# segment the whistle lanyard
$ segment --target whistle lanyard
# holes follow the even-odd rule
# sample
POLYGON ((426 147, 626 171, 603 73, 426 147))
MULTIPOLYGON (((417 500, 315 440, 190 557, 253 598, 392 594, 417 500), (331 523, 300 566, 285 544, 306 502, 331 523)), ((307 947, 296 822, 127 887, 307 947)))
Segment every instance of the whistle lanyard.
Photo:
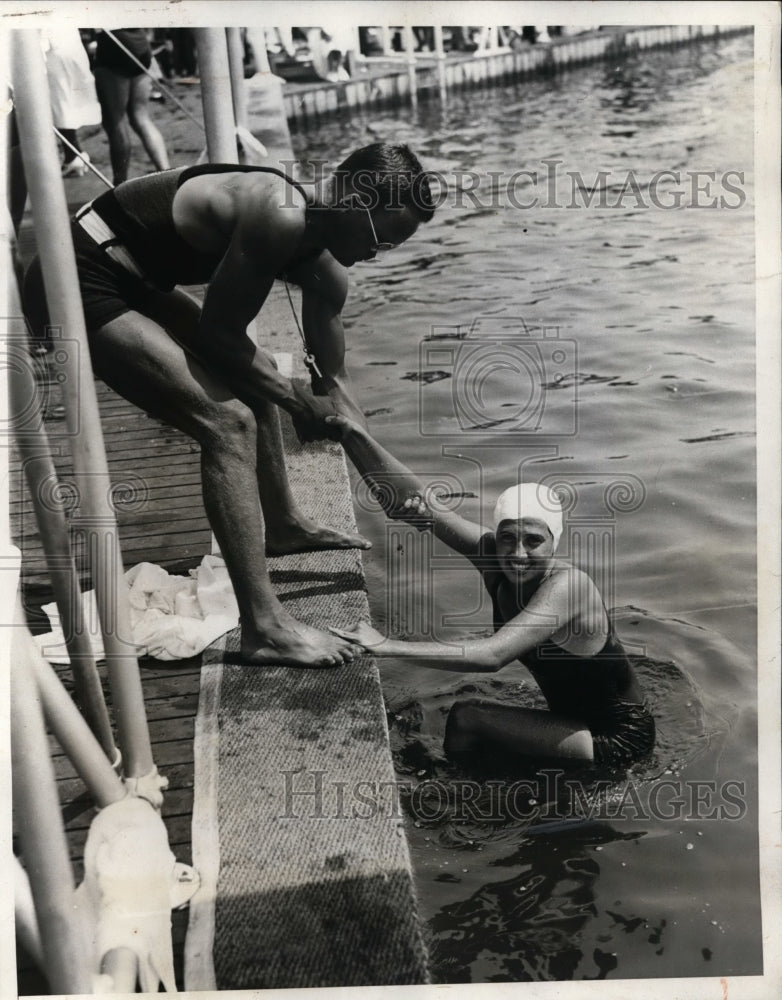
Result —
POLYGON ((319 378, 323 378, 322 373, 318 367, 316 357, 308 347, 302 327, 295 309, 287 281, 283 281, 290 306, 302 342, 303 350, 303 359, 308 368, 315 372, 319 378))

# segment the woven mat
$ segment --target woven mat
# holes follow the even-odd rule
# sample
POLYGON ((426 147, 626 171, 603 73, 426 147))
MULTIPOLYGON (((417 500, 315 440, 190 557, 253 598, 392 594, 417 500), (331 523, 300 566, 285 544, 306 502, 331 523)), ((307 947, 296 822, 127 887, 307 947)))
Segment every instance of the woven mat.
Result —
MULTIPOLYGON (((218 989, 245 989, 426 983, 426 955, 420 934, 407 845, 393 791, 394 779, 378 672, 369 656, 337 669, 215 667, 223 651, 239 649, 238 630, 204 653, 205 670, 220 671, 218 776, 219 868, 215 914, 214 970, 218 989)), ((313 626, 348 625, 369 616, 360 556, 355 552, 327 552, 271 559, 271 576, 278 595, 294 616, 313 626)), ((349 484, 341 448, 331 444, 300 447, 286 430, 289 476, 303 511, 323 523, 355 531, 349 484)))

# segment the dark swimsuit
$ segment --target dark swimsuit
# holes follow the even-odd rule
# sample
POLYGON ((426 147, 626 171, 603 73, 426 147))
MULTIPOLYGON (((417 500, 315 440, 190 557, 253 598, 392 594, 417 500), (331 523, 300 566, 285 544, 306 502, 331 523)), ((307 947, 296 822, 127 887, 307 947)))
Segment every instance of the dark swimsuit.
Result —
MULTIPOLYGON (((106 68, 123 77, 130 79, 140 75, 143 71, 111 37, 102 31, 98 36, 95 57, 95 66, 106 68)), ((151 46, 144 29, 113 29, 112 34, 147 69, 151 66, 152 59, 151 46)))
MULTIPOLYGON (((604 647, 591 657, 571 653, 551 642, 541 643, 523 656, 522 662, 532 673, 552 713, 587 725, 592 735, 595 764, 603 766, 625 766, 649 752, 655 743, 655 725, 653 717, 645 705, 627 700, 621 695, 630 689, 633 681, 632 669, 624 649, 609 621, 609 631, 604 647)), ((487 549, 484 580, 492 600, 495 632, 505 624, 499 606, 498 593, 504 576, 491 565, 492 552, 487 549)), ((489 545, 494 540, 488 536, 489 545)))
MULTIPOLYGON (((115 235, 112 243, 123 246, 143 274, 141 279, 108 256, 104 249, 74 220, 72 224, 72 235, 87 330, 92 333, 129 310, 148 314, 150 298, 160 292, 169 292, 177 285, 208 284, 223 257, 223 253, 199 251, 184 240, 175 229, 172 210, 174 198, 180 186, 195 176, 232 172, 260 172, 277 174, 307 198, 303 187, 276 168, 230 164, 204 164, 186 168, 177 168, 130 180, 101 195, 92 202, 92 208, 115 235)), ((24 288, 25 313, 35 336, 43 336, 48 322, 39 263, 35 257, 25 279, 24 288)), ((317 249, 288 262, 286 271, 322 253, 317 249)))

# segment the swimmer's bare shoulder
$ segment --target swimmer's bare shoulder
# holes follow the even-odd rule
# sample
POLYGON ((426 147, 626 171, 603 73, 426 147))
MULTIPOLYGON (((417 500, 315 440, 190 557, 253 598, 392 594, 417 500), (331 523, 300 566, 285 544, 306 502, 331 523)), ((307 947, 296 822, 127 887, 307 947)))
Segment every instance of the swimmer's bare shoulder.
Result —
POLYGON ((609 630, 609 622, 600 591, 589 574, 565 560, 556 559, 549 573, 527 605, 527 609, 539 613, 551 613, 565 622, 562 629, 552 634, 552 641, 567 648, 572 652, 591 655, 602 647, 609 630), (589 638, 583 648, 573 648, 573 631, 589 638))

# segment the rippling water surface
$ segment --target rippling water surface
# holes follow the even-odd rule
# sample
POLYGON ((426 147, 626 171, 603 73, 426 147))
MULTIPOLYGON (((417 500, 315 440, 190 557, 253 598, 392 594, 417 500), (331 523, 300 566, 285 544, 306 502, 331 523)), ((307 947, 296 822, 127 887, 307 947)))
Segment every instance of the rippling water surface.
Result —
MULTIPOLYGON (((452 506, 471 518, 487 520, 495 496, 519 474, 563 485, 571 503, 564 553, 596 575, 655 707, 661 736, 655 757, 628 777, 645 801, 656 787, 672 819, 623 808, 617 818, 562 816, 550 794, 536 795, 523 817, 505 801, 498 815, 463 817, 448 798, 461 777, 441 759, 443 718, 457 694, 476 691, 532 705, 535 685, 520 665, 490 677, 444 673, 413 663, 381 662, 398 771, 421 791, 407 829, 438 982, 753 974, 761 971, 756 812, 755 427, 752 38, 747 36, 674 52, 646 53, 620 64, 589 67, 547 80, 452 97, 448 104, 355 116, 296 138, 297 154, 337 161, 349 150, 375 140, 408 141, 429 168, 459 179, 432 221, 380 263, 356 266, 346 315, 351 369, 375 437, 422 476, 445 485, 452 506), (601 170, 608 207, 570 208, 570 170, 593 182, 601 170), (538 170, 537 185, 518 179, 517 198, 540 198, 536 209, 500 203, 508 174, 538 170), (691 171, 712 172, 698 201, 724 196, 727 208, 692 207, 691 171), (659 180, 658 198, 667 205, 683 191, 680 210, 649 207, 651 178, 664 169, 681 175, 659 180), (455 191, 474 184, 465 171, 482 172, 477 205, 455 191), (555 189, 540 179, 552 170, 557 160, 555 189), (698 786, 707 805, 691 805, 698 786), (678 788, 686 805, 670 805, 678 788)), ((359 519, 375 544, 368 571, 375 621, 399 634, 435 632, 446 640, 490 627, 490 613, 473 572, 427 540, 367 510, 359 519)), ((607 794, 615 803, 629 786, 622 775, 607 794)))

